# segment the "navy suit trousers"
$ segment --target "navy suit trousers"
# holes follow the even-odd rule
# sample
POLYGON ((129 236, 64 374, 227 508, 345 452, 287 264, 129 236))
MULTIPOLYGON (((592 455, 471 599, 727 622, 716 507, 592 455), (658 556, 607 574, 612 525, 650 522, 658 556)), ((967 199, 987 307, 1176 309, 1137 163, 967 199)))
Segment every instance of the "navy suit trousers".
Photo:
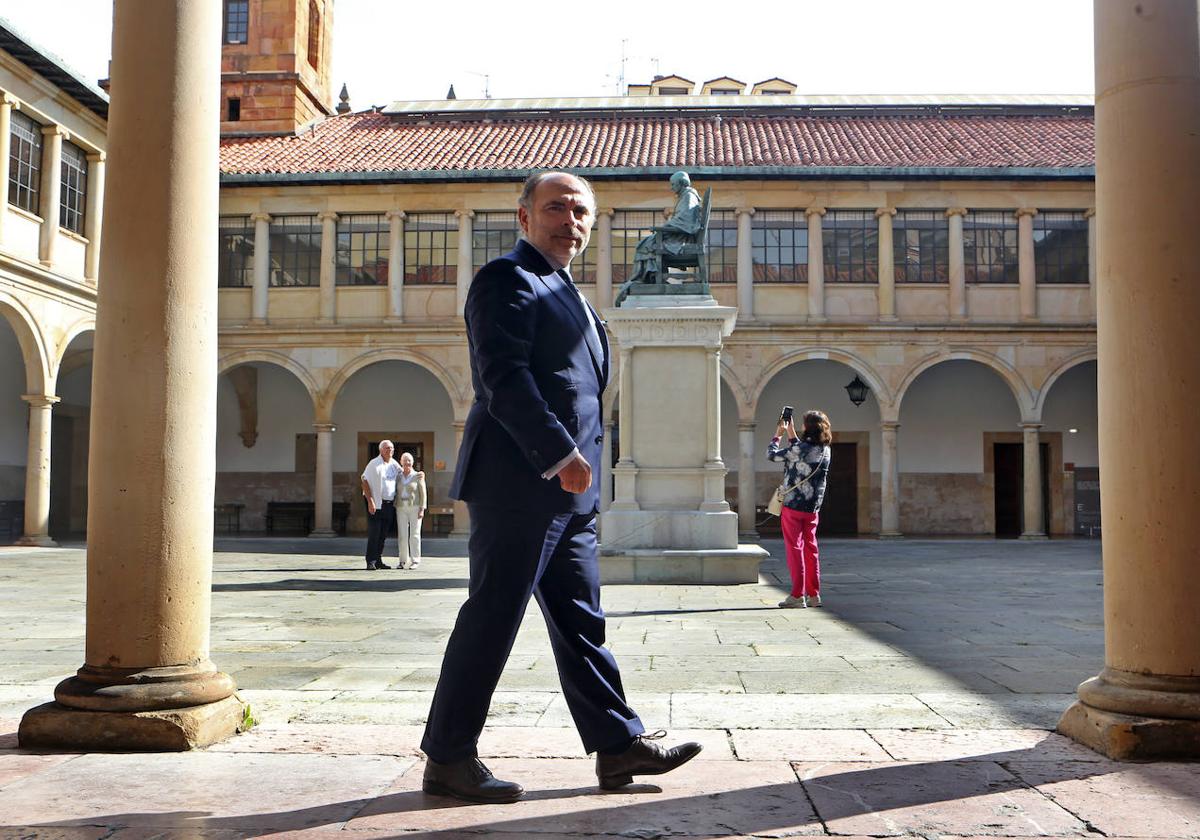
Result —
POLYGON ((587 753, 619 745, 644 732, 644 725, 626 703, 616 661, 605 647, 605 617, 599 602, 599 573, 596 551, 595 513, 582 514, 517 511, 479 504, 468 504, 471 518, 469 596, 459 613, 447 648, 421 747, 432 760, 447 764, 476 755, 476 746, 494 693, 532 594, 536 598, 545 619, 565 698, 587 753))

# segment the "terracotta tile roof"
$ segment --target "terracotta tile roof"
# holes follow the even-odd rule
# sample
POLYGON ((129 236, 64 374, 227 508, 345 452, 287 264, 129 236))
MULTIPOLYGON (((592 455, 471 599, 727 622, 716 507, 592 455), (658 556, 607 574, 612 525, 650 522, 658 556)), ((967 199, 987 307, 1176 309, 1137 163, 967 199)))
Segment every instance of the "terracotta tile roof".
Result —
POLYGON ((372 173, 436 173, 513 172, 515 177, 532 168, 561 167, 593 171, 670 168, 785 167, 789 170, 851 167, 963 169, 995 168, 1086 169, 1095 165, 1092 115, 819 115, 794 113, 781 115, 627 114, 582 117, 556 116, 454 121, 404 122, 372 110, 329 118, 296 136, 224 138, 221 144, 221 172, 226 176, 305 176, 343 174, 349 178, 372 173))

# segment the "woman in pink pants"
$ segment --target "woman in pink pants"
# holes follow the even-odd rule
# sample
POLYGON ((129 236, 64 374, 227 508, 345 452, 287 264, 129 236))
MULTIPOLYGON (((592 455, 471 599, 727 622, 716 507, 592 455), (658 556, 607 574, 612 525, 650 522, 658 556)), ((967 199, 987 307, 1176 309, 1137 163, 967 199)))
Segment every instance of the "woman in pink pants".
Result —
POLYGON ((831 426, 828 418, 822 411, 810 410, 803 415, 803 432, 798 436, 791 418, 781 420, 767 451, 768 460, 784 462, 784 486, 789 489, 782 506, 781 521, 786 550, 786 558, 792 582, 791 593, 778 605, 782 608, 805 608, 809 606, 821 606, 819 553, 816 534, 831 458, 831 426), (789 444, 781 448, 780 443, 785 433, 789 444))

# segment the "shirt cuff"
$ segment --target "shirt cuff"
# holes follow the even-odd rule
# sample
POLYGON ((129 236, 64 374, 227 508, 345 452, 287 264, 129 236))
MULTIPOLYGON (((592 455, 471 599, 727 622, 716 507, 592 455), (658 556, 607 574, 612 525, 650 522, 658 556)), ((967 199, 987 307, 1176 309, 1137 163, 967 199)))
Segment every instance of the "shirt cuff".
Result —
POLYGON ((556 476, 569 463, 580 453, 577 446, 564 458, 541 475, 542 479, 549 480, 556 476))

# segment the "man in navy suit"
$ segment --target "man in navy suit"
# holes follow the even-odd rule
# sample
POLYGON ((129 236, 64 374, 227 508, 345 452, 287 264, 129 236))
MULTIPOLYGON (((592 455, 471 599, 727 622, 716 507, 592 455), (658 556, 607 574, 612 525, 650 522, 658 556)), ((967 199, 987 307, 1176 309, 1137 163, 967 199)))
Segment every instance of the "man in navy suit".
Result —
POLYGON ((599 498, 592 466, 599 463, 602 442, 601 397, 608 380, 609 350, 601 320, 574 285, 567 268, 587 244, 596 211, 594 192, 585 180, 562 172, 543 172, 527 179, 517 208, 523 236, 513 251, 483 267, 475 277, 464 308, 475 398, 467 419, 451 496, 467 502, 471 518, 469 593, 449 640, 421 747, 428 757, 422 786, 425 792, 484 802, 513 802, 525 792, 519 784, 496 779, 478 758, 476 746, 494 692, 531 596, 536 598, 545 618, 566 701, 587 752, 597 752, 596 772, 603 789, 629 785, 634 775, 665 773, 696 756, 701 745, 690 743, 667 749, 656 743, 625 699, 618 668, 605 643, 605 617, 600 605, 595 519, 599 498))

